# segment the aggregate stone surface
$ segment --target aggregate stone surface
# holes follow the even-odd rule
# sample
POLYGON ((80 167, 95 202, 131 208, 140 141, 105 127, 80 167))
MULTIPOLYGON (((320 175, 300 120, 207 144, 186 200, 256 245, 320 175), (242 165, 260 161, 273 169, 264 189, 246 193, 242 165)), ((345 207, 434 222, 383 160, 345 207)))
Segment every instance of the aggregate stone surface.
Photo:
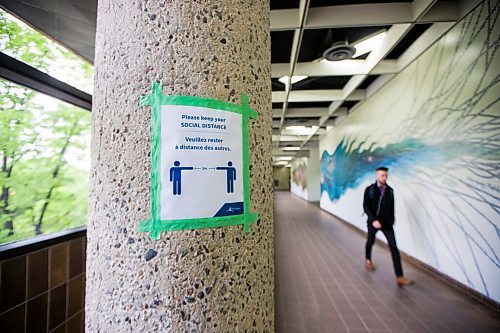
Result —
POLYGON ((90 181, 86 302, 86 331, 92 332, 274 332, 274 269, 271 152, 271 105, 269 3, 263 0, 185 1, 120 1, 100 0, 98 6, 92 136, 92 163, 90 181), (150 107, 139 107, 139 97, 150 93, 152 81, 162 81, 163 93, 204 97, 239 103, 241 92, 249 95, 251 107, 260 113, 259 120, 250 120, 251 210, 259 213, 260 220, 251 226, 251 233, 245 233, 242 226, 180 231, 163 233, 159 241, 150 240, 148 234, 136 231, 139 221, 150 218, 150 107))

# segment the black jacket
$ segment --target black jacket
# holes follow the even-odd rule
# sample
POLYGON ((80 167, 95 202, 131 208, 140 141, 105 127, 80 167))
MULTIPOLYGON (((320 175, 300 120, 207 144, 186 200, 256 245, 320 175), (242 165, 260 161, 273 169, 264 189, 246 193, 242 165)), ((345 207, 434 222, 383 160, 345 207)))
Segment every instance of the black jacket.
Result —
POLYGON ((364 194, 363 208, 368 217, 367 223, 370 224, 375 220, 377 220, 381 223, 383 227, 392 227, 394 223, 395 219, 394 212, 394 199, 393 190, 390 186, 386 185, 386 187, 383 198, 382 198, 380 210, 378 215, 376 215, 377 209, 378 204, 381 193, 376 182, 366 188, 364 194))

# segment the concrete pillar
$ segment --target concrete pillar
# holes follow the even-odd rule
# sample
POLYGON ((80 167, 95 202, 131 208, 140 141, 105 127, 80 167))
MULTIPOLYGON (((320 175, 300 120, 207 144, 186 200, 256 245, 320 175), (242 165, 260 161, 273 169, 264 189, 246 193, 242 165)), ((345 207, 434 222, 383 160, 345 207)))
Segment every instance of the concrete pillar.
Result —
POLYGON ((92 163, 89 210, 86 303, 86 328, 88 332, 217 332, 274 331, 274 270, 271 150, 271 114, 269 5, 267 0, 224 0, 122 1, 100 0, 98 6, 92 139, 92 163), (139 96, 149 94, 152 80, 162 81, 164 94, 199 96, 240 103, 240 93, 248 93, 251 107, 260 113, 260 120, 250 122, 251 182, 252 210, 259 213, 260 220, 252 226, 250 233, 245 233, 242 226, 163 233, 159 241, 151 240, 147 233, 136 232, 139 221, 149 219, 150 107, 139 107, 139 96))

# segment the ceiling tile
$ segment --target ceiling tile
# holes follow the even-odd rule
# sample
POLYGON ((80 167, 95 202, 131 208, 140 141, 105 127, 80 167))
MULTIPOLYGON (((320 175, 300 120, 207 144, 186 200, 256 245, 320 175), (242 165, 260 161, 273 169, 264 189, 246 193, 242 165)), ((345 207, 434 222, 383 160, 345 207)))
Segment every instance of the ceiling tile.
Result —
POLYGON ((296 83, 292 85, 292 90, 306 90, 329 89, 342 89, 352 76, 326 76, 324 77, 309 77, 296 83))
POLYGON ((382 1, 378 0, 310 0, 310 7, 322 7, 326 6, 343 5, 364 4, 379 3, 386 3, 407 2, 412 2, 412 0, 386 0, 382 1))
POLYGON ((286 63, 290 61, 292 44, 293 40, 294 32, 295 31, 292 30, 288 31, 271 31, 271 63, 286 63))
POLYGON ((287 107, 290 108, 299 108, 318 107, 327 107, 332 103, 328 101, 325 102, 292 102, 288 103, 287 107))
POLYGON ((270 3, 270 8, 271 10, 288 9, 299 8, 300 2, 300 0, 271 0, 270 3))

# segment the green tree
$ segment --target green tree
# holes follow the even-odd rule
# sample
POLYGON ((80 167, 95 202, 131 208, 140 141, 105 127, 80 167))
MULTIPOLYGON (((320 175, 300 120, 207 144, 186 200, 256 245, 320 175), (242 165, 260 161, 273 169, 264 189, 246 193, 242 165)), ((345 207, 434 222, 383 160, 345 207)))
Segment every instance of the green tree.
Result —
MULTIPOLYGON (((88 139, 90 124, 90 113, 65 104, 52 101, 45 106, 41 101, 41 94, 7 81, 0 79, 0 244, 46 232, 50 232, 84 224, 86 219, 88 166, 78 162, 78 157, 84 155, 88 150, 88 139)), ((27 63, 43 71, 49 71, 54 64, 63 65, 62 72, 79 74, 82 82, 91 82, 92 67, 41 34, 9 17, 6 13, 0 10, 0 51, 27 63)))

